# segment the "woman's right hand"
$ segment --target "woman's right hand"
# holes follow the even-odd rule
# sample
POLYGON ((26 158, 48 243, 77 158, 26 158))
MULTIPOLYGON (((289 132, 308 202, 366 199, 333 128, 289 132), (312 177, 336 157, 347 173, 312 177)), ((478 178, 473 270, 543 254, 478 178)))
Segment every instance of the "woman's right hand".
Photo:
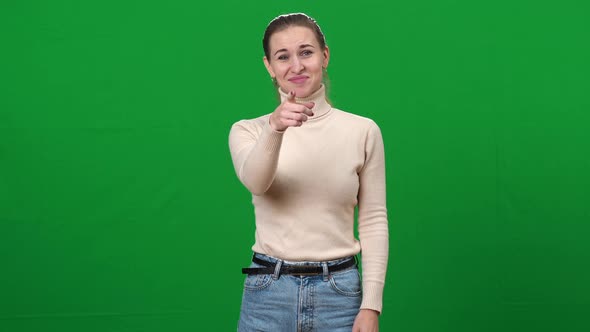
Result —
POLYGON ((295 91, 290 91, 288 98, 281 103, 270 116, 269 122, 272 129, 276 131, 284 131, 290 127, 300 127, 308 118, 308 116, 313 116, 312 108, 316 105, 312 102, 300 103, 295 102, 295 91))

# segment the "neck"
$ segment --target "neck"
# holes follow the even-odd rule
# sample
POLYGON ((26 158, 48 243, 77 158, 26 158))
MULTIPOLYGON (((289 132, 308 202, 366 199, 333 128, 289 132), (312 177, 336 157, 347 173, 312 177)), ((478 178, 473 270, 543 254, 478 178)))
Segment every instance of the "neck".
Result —
MULTIPOLYGON (((312 102, 315 104, 312 110, 315 116, 309 117, 308 121, 312 120, 317 119, 327 114, 331 109, 331 105, 327 102, 325 94, 325 86, 322 84, 319 89, 310 95, 306 97, 296 97, 295 100, 298 103, 308 102, 312 102)), ((284 93, 280 88, 278 90, 280 95, 281 103, 288 99, 288 94, 284 93)))

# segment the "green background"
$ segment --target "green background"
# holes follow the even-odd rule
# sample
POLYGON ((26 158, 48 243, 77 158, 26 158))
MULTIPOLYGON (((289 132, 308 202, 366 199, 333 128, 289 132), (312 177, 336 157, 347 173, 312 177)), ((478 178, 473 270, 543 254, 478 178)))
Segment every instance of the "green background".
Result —
POLYGON ((583 0, 541 1, 306 1, 73 1, 1 1, 0 17, 0 331, 235 331, 244 278, 239 269, 248 264, 255 229, 249 192, 239 183, 232 166, 226 137, 233 122, 271 112, 276 105, 275 93, 262 63, 261 35, 269 20, 284 12, 304 11, 319 20, 332 51, 330 96, 335 107, 375 119, 382 129, 386 150, 391 249, 381 324, 381 331, 590 331, 590 115, 590 6, 583 0))

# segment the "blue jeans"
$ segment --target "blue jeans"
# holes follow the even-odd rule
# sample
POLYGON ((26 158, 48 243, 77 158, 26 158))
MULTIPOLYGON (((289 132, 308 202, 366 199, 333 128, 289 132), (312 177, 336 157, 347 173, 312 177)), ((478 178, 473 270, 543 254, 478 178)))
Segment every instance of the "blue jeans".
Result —
MULTIPOLYGON (((359 311, 361 300, 361 286, 359 273, 356 266, 328 274, 326 267, 337 264, 348 258, 324 262, 296 262, 284 261, 268 256, 256 253, 257 258, 282 265, 324 266, 324 274, 307 276, 270 274, 264 275, 250 275, 246 277, 238 327, 239 332, 265 331, 270 332, 310 332, 314 331, 327 332, 350 332, 355 318, 359 311)), ((253 262, 249 267, 263 267, 253 262)))

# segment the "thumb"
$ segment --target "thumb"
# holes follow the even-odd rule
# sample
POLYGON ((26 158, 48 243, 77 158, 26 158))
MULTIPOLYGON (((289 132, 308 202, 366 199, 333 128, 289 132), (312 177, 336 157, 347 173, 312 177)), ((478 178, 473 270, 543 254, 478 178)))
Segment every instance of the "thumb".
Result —
POLYGON ((315 103, 313 102, 303 102, 305 103, 300 103, 309 109, 313 109, 313 108, 315 105, 315 103))
MULTIPOLYGON (((295 98, 296 96, 296 94, 294 90, 293 90, 289 92, 287 100, 292 103, 297 103, 295 98)), ((312 109, 315 105, 315 103, 313 102, 301 102, 301 104, 310 109, 312 109)))
POLYGON ((290 91, 288 95, 288 96, 287 100, 292 103, 293 103, 297 102, 295 100, 296 95, 295 91, 290 91))

